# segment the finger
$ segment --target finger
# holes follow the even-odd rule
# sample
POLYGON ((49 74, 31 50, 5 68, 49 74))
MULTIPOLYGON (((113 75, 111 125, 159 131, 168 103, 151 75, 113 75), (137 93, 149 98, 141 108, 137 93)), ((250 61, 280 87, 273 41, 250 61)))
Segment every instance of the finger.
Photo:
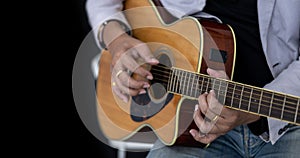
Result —
POLYGON ((136 47, 135 48, 137 51, 139 56, 143 59, 148 63, 152 65, 158 64, 159 62, 153 55, 150 50, 146 44, 140 44, 136 47))
POLYGON ((198 101, 199 105, 202 105, 198 107, 200 108, 200 109, 203 114, 205 114, 206 113, 208 109, 208 105, 206 99, 206 98, 208 94, 206 91, 205 93, 204 93, 198 97, 198 101))
POLYGON ((208 113, 212 113, 213 114, 209 114, 209 118, 212 120, 215 120, 212 118, 217 118, 214 116, 219 116, 223 117, 222 116, 221 114, 224 107, 222 104, 220 104, 216 97, 216 95, 214 91, 215 90, 211 90, 207 96, 207 103, 209 108, 208 113))
POLYGON ((201 106, 197 105, 195 105, 194 116, 193 114, 194 121, 196 125, 199 129, 200 132, 202 136, 206 134, 215 134, 222 135, 226 133, 227 132, 226 130, 222 130, 222 128, 219 128, 218 124, 216 124, 220 122, 219 121, 219 119, 223 121, 219 123, 221 123, 224 122, 224 119, 220 118, 217 119, 212 121, 208 119, 203 118, 199 110, 201 106))
POLYGON ((121 57, 122 67, 124 67, 126 69, 132 71, 130 72, 134 72, 139 75, 148 79, 153 79, 153 77, 151 73, 149 71, 142 67, 142 65, 145 63, 137 63, 133 56, 128 52, 127 53, 126 52, 122 58, 121 57))
POLYGON ((217 123, 219 119, 222 119, 217 115, 216 115, 208 110, 206 113, 206 115, 209 115, 204 117, 206 118, 203 118, 199 110, 204 105, 200 105, 199 107, 198 103, 195 107, 194 116, 193 114, 194 121, 197 126, 202 133, 218 134, 216 133, 222 134, 225 132, 223 131, 218 127, 217 123), (217 118, 214 117, 218 116, 217 117, 217 118))
POLYGON ((142 88, 146 88, 150 87, 149 83, 148 83, 144 81, 138 81, 134 80, 124 69, 125 69, 120 63, 122 62, 118 62, 114 67, 112 73, 112 77, 115 82, 116 82, 116 86, 120 89, 121 92, 131 96, 135 96, 139 94, 143 94, 147 92, 142 88))
POLYGON ((132 78, 128 73, 124 72, 122 73, 118 76, 118 78, 121 82, 123 86, 133 89, 140 90, 144 88, 149 88, 150 86, 148 82, 142 81, 138 81, 132 78))
MULTIPOLYGON (((123 83, 129 82, 127 81, 123 82, 119 79, 117 79, 116 82, 117 87, 124 93, 131 96, 135 96, 139 94, 143 94, 146 93, 145 89, 137 89, 129 88, 129 87, 124 85, 123 83)), ((123 73, 118 77, 123 78, 121 77, 127 74, 128 75, 127 73, 123 73)))
POLYGON ((201 111, 201 113, 205 115, 205 116, 204 120, 205 119, 208 121, 214 121, 216 120, 216 116, 219 116, 217 115, 211 110, 209 105, 207 101, 207 98, 208 94, 206 91, 205 93, 199 96, 198 101, 199 105, 200 105, 199 107, 201 111))
POLYGON ((207 71, 208 74, 213 77, 218 78, 229 79, 229 78, 226 73, 226 72, 221 70, 221 71, 216 70, 208 68, 207 71))
POLYGON ((211 134, 203 135, 198 131, 194 129, 192 129, 189 131, 190 133, 196 141, 206 144, 208 144, 215 140, 218 136, 219 138, 219 135, 217 134, 211 134))
POLYGON ((116 96, 118 97, 122 100, 127 103, 129 99, 129 96, 121 92, 121 90, 115 85, 112 86, 112 92, 113 90, 114 94, 118 95, 116 96))
MULTIPOLYGON (((197 104, 196 103, 193 116, 195 124, 196 124, 200 131, 200 125, 201 127, 204 122, 203 116, 202 118, 200 111, 199 110, 199 105, 197 104)), ((204 136, 207 134, 205 133, 200 132, 198 133, 202 136, 204 136)))
POLYGON ((194 121, 197 126, 202 133, 209 133, 211 128, 212 128, 211 124, 208 124, 210 123, 206 121, 202 116, 199 110, 199 105, 197 104, 196 103, 194 112, 193 117, 194 121))

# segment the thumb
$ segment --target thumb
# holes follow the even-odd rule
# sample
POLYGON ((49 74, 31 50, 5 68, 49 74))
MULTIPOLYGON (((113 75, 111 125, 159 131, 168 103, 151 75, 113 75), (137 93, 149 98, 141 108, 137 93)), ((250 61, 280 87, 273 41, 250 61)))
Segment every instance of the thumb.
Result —
POLYGON ((220 70, 220 71, 209 68, 208 67, 207 72, 211 77, 219 78, 228 79, 229 78, 226 73, 225 71, 220 70))
POLYGON ((158 64, 159 62, 153 55, 150 50, 146 44, 138 44, 140 45, 136 48, 140 57, 144 59, 146 62, 147 63, 151 64, 152 65, 158 64))

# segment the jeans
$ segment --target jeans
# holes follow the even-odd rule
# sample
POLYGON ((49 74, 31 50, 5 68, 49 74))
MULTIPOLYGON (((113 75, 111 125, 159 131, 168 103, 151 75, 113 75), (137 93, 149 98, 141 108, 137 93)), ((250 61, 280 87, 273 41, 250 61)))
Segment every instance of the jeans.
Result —
POLYGON ((246 125, 242 125, 237 127, 229 132, 225 135, 221 136, 212 142, 209 147, 204 149, 192 147, 172 146, 165 146, 158 140, 153 147, 146 158, 173 158, 177 157, 184 158, 212 158, 216 157, 229 158, 250 158, 254 157, 263 158, 281 158, 285 157, 290 158, 300 158, 300 126, 296 126, 292 127, 273 145, 264 141, 259 137, 253 134, 246 125))

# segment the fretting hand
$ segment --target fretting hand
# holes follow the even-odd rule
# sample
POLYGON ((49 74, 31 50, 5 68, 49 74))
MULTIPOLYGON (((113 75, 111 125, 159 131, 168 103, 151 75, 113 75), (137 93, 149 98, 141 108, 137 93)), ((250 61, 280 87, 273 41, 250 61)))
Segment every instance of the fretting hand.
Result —
MULTIPOLYGON (((190 130, 190 132, 194 138, 196 140, 202 143, 208 144, 220 136, 225 134, 237 126, 250 123, 255 121, 259 119, 259 116, 227 108, 220 104, 216 98, 216 93, 212 89, 209 93, 205 93, 199 96, 197 105, 195 105, 194 117, 194 121, 199 129, 194 129, 190 130), (201 114, 205 115, 203 118, 201 114)), ((223 78, 227 79, 226 73, 223 71, 219 71, 208 69, 207 72, 212 77, 219 78, 223 78)))

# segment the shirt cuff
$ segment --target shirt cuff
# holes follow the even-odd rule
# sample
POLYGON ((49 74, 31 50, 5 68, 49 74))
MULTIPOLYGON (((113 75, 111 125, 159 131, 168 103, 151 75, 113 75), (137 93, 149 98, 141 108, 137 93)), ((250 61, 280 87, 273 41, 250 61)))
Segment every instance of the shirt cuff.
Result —
POLYGON ((270 118, 268 118, 269 132, 269 139, 272 145, 274 145, 278 139, 284 135, 288 129, 289 125, 287 122, 284 122, 276 119, 270 118))

